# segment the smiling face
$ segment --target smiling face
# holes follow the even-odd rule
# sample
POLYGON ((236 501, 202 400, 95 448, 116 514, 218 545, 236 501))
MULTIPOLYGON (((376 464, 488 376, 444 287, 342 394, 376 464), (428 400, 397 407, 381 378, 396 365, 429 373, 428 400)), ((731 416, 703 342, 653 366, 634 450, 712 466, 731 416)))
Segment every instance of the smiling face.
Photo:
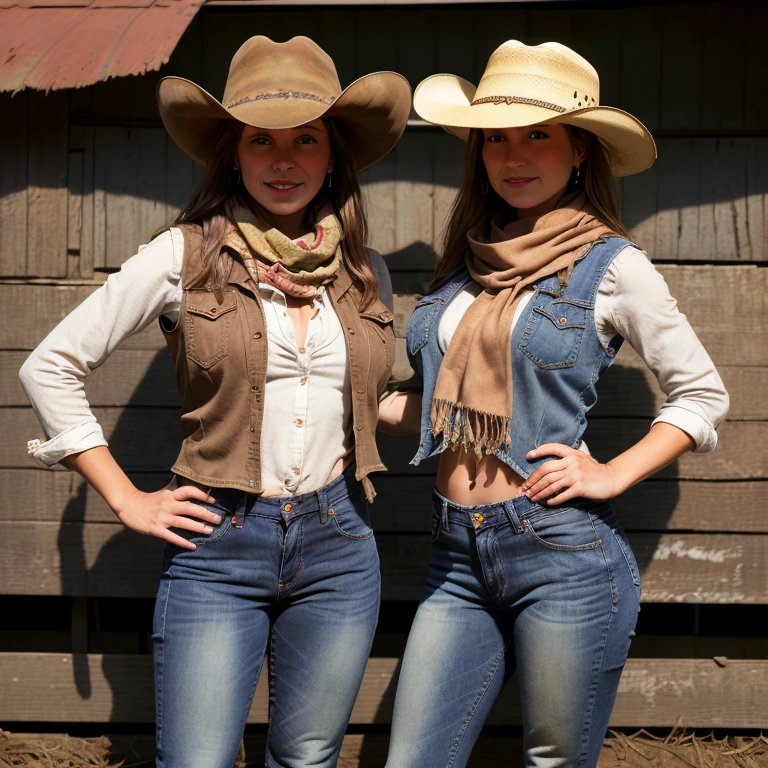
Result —
POLYGON ((520 218, 541 215, 553 209, 565 191, 574 168, 582 163, 586 155, 586 146, 576 142, 563 124, 541 124, 534 126, 498 129, 483 129, 482 157, 491 187, 503 200, 516 209, 520 218))
POLYGON ((296 128, 269 130, 245 125, 236 150, 236 168, 240 169, 244 186, 266 219, 290 238, 302 235, 301 224, 305 210, 324 185, 327 174, 333 170, 334 159, 326 126, 321 118, 296 128))

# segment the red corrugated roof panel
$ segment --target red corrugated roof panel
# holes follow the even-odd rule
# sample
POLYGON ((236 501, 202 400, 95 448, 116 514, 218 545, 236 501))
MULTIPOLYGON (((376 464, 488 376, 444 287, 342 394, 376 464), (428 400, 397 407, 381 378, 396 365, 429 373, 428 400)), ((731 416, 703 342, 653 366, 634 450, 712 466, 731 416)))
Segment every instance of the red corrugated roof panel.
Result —
POLYGON ((167 62, 178 41, 204 0, 88 0, 88 6, 78 5, 82 0, 68 0, 67 7, 62 7, 63 0, 0 0, 0 91, 18 91, 26 87, 43 90, 83 87, 113 77, 142 74, 159 68, 167 62))

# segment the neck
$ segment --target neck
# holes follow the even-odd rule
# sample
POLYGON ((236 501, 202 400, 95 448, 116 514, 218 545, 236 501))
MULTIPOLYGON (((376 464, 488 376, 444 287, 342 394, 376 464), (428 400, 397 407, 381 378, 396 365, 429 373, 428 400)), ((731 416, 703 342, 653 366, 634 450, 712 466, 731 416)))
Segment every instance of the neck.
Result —
POLYGON ((565 187, 556 194, 534 207, 525 209, 521 208, 516 208, 517 220, 541 216, 554 210, 562 199, 566 194, 567 187, 565 187))
POLYGON ((290 239, 295 240, 303 235, 307 234, 307 228, 304 223, 307 208, 305 207, 294 213, 286 215, 274 214, 254 201, 252 205, 256 214, 269 224, 278 230, 290 239))

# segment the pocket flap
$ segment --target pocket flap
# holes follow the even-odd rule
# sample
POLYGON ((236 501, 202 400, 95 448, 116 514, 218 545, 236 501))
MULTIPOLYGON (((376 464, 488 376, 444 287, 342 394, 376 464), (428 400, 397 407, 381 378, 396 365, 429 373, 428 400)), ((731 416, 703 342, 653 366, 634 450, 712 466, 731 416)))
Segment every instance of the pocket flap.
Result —
POLYGON ((377 300, 365 310, 360 312, 360 316, 365 319, 372 320, 384 324, 393 322, 394 316, 392 312, 388 309, 384 303, 379 300, 377 300))
POLYGON ((205 317, 211 320, 214 320, 223 315, 236 309, 237 307, 237 299, 235 289, 227 289, 223 300, 221 304, 218 303, 214 292, 207 289, 187 289, 187 311, 192 314, 205 317))
POLYGON ((547 307, 537 306, 533 307, 535 312, 549 319, 552 324, 559 329, 570 329, 577 328, 582 329, 586 328, 586 314, 587 310, 583 307, 568 303, 551 303, 547 307))

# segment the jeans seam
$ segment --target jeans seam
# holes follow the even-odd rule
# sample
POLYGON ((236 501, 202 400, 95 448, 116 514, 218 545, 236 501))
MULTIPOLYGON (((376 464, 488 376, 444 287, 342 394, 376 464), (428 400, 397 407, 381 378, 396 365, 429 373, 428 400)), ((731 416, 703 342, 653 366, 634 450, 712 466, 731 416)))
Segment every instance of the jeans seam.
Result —
POLYGON ((268 708, 268 728, 266 738, 266 745, 265 766, 268 765, 270 744, 274 721, 274 711, 276 695, 276 675, 274 659, 274 650, 275 628, 273 623, 270 633, 270 637, 267 656, 268 668, 269 703, 268 708))
POLYGON ((449 761, 445 768, 452 768, 455 762, 457 754, 465 733, 480 703, 484 697, 494 678, 510 644, 514 640, 511 634, 510 637, 504 644, 489 672, 482 686, 478 695, 469 710, 449 752, 449 761))
POLYGON ((158 747, 160 746, 162 733, 162 713, 163 693, 162 695, 164 674, 163 670, 164 664, 164 652, 165 632, 167 609, 170 597, 170 591, 173 579, 172 574, 172 564, 169 564, 168 573, 168 586, 162 612, 162 625, 160 633, 161 642, 160 651, 161 658, 158 665, 158 673, 157 690, 156 694, 157 698, 157 710, 156 739, 158 747))

